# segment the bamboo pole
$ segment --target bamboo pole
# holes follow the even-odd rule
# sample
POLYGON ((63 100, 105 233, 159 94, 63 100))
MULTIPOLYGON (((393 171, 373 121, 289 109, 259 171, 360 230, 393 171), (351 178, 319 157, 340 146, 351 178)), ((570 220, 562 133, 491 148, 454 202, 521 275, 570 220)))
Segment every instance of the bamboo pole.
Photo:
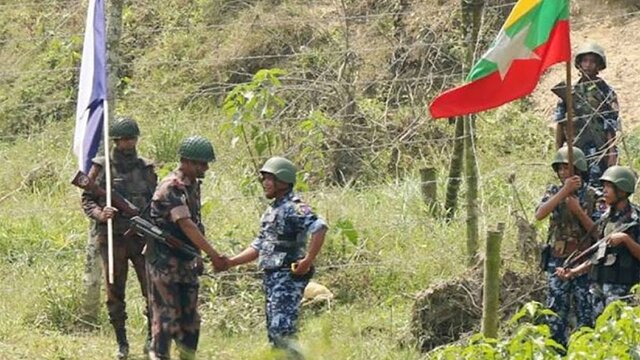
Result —
POLYGON ((466 118, 465 125, 465 171, 467 182, 466 202, 467 208, 466 228, 467 246, 467 264, 470 266, 474 265, 477 260, 478 252, 478 196, 478 181, 475 150, 474 143, 474 116, 471 115, 466 118))
POLYGON ((461 181, 462 165, 464 146, 463 138, 464 134, 464 119, 458 116, 455 120, 455 132, 453 153, 451 157, 447 181, 447 186, 445 196, 445 216, 447 221, 453 220, 455 213, 457 202, 457 195, 461 181))
MULTIPOLYGON (((464 135, 465 173, 467 181, 466 203, 467 209, 466 229, 467 239, 467 262, 469 266, 475 264, 478 254, 478 240, 479 236, 478 221, 478 172, 476 159, 475 138, 475 115, 469 115, 465 117, 464 135)), ((466 37, 467 46, 466 49, 466 65, 471 68, 473 66, 477 41, 481 23, 483 9, 485 0, 462 0, 464 25, 467 30, 466 37)))

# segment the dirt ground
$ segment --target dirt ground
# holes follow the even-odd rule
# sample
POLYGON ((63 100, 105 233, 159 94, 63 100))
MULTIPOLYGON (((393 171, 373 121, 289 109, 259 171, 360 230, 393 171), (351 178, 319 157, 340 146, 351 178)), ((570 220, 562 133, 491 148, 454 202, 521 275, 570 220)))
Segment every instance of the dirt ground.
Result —
MULTIPOLYGON (((571 35, 572 47, 575 52, 584 42, 594 41, 605 48, 607 59, 607 68, 599 74, 604 79, 614 88, 618 96, 621 112, 623 131, 628 131, 640 125, 640 0, 615 1, 593 0, 578 0, 573 2, 572 9, 572 30, 571 35)), ((551 122, 553 113, 557 98, 550 90, 554 85, 565 78, 565 68, 561 63, 549 69, 530 98, 536 110, 551 122)), ((577 80, 578 74, 574 67, 572 74, 572 81, 577 80)))

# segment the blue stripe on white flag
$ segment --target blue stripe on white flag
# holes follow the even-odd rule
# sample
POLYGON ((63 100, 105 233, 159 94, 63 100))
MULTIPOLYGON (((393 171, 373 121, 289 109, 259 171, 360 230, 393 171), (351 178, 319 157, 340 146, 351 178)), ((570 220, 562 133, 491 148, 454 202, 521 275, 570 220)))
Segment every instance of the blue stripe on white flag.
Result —
POLYGON ((91 166, 91 161, 97 154, 102 134, 104 114, 104 101, 106 100, 107 92, 106 47, 104 0, 90 0, 87 12, 87 19, 81 64, 76 117, 76 126, 74 136, 74 152, 78 158, 79 169, 87 173, 91 166))

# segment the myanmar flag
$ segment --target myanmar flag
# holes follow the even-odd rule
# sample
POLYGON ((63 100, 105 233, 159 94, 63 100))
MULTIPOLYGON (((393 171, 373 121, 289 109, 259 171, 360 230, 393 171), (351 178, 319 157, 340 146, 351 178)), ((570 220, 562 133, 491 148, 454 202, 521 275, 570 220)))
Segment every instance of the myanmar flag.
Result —
POLYGON ((475 65, 466 79, 467 83, 443 93, 434 99, 430 106, 430 111, 433 118, 460 116, 493 108, 531 93, 534 89, 541 75, 548 67, 559 62, 569 61, 571 53, 569 35, 569 0, 519 0, 514 7, 491 47, 475 65))

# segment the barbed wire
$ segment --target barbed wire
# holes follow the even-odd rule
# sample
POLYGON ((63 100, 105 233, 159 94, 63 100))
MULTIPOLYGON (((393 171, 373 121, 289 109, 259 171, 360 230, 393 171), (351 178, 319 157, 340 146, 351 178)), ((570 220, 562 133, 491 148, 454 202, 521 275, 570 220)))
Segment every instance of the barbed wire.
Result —
MULTIPOLYGON (((315 24, 320 24, 325 23, 322 18, 315 17, 311 19, 267 21, 241 23, 235 22, 227 24, 218 24, 178 26, 180 25, 157 27, 139 27, 132 31, 138 36, 156 34, 164 32, 169 32, 173 33, 183 31, 196 30, 200 31, 210 29, 224 30, 230 28, 243 27, 264 26, 303 25, 309 25, 311 20, 315 24)), ((391 16, 401 16, 414 15, 419 12, 420 15, 447 12, 449 11, 445 9, 434 9, 428 12, 412 10, 408 11, 398 11, 346 16, 333 16, 326 18, 326 23, 341 23, 345 21, 358 21, 374 19, 391 16)), ((15 37, 0 41, 0 44, 7 44, 25 42, 43 39, 61 39, 71 37, 80 37, 84 36, 84 32, 76 32, 62 33, 55 35, 50 32, 48 34, 40 36, 20 37, 15 37)), ((627 17, 631 17, 640 13, 640 11, 632 11, 618 15, 609 15, 577 21, 573 21, 571 25, 580 26, 601 21, 604 19, 613 19, 627 17)), ((496 9, 513 6, 515 2, 512 3, 484 6, 483 9, 496 9)), ((1 8, 9 5, 0 5, 1 8)), ((69 2, 76 4, 78 2, 69 2)))
MULTIPOLYGON (((329 51, 322 51, 318 53, 310 52, 279 53, 239 56, 232 56, 226 57, 220 60, 205 59, 182 59, 178 60, 140 61, 122 62, 117 65, 124 67, 129 66, 143 67, 148 66, 168 66, 201 64, 215 66, 216 62, 221 63, 232 61, 279 59, 288 59, 302 57, 310 57, 320 55, 328 55, 343 56, 349 54, 363 54, 387 50, 396 49, 401 46, 391 44, 384 46, 361 48, 356 51, 352 49, 344 49, 329 51)), ((79 68, 79 63, 78 66, 70 67, 61 67, 53 69, 23 70, 13 70, 0 72, 0 76, 31 74, 46 74, 71 71, 77 71, 79 68)), ((417 42, 409 45, 402 45, 402 47, 410 50, 414 50, 418 48, 424 48, 447 45, 454 45, 462 43, 462 41, 443 41, 439 42, 421 43, 417 42)))
MULTIPOLYGON (((137 91, 133 91, 126 95, 126 99, 154 99, 161 95, 163 100, 184 100, 191 97, 212 97, 226 95, 232 87, 249 84, 252 82, 250 81, 234 83, 212 83, 221 86, 213 88, 202 89, 195 93, 186 93, 182 91, 179 92, 145 93, 137 91), (211 91, 211 89, 218 90, 220 91, 211 91)), ((395 82, 400 83, 407 83, 438 79, 444 79, 461 76, 463 73, 435 73, 425 76, 396 79, 384 79, 356 80, 349 84, 358 85, 367 85, 386 84, 395 82)), ((303 86, 306 89, 311 84, 330 86, 340 84, 338 81, 333 81, 323 80, 319 78, 317 80, 296 78, 294 81, 298 83, 297 85, 284 83, 278 90, 278 92, 284 92, 292 90, 299 90, 299 86, 303 86)), ((20 102, 13 108, 19 108, 35 106, 39 106, 60 105, 64 104, 75 103, 77 99, 67 99, 46 101, 30 102, 20 102)), ((316 91, 319 89, 313 88, 308 89, 316 91)), ((283 80, 289 80, 286 78, 280 78, 283 80)), ((8 98, 5 103, 10 100, 8 98)))
MULTIPOLYGON (((340 194, 346 191, 355 191, 360 193, 374 190, 379 191, 395 189, 400 197, 405 197, 406 191, 401 190, 408 187, 413 189, 417 197, 420 197, 421 185, 434 184, 442 186, 452 179, 461 181, 470 178, 466 175, 452 178, 444 176, 432 181, 413 180, 395 184, 391 183, 366 185, 358 186, 350 188, 342 188, 328 189, 326 188, 301 192, 299 193, 303 198, 326 197, 332 193, 340 194)), ((28 215, 58 211, 69 211, 69 206, 60 204, 60 206, 41 207, 37 209, 10 209, 11 216, 28 215)), ((493 167, 490 171, 482 177, 486 180, 509 173, 520 167, 530 167, 538 164, 526 163, 515 163, 508 166, 493 167)), ((215 199, 223 203, 246 201, 254 202, 258 199, 262 198, 261 194, 250 195, 216 196, 215 199)), ((78 200, 78 208, 80 205, 80 200, 78 200)), ((540 165, 547 166, 547 164, 541 164, 540 165)), ((4 214, 0 210, 0 215, 4 214)), ((218 219, 224 219, 222 216, 218 219)))
MULTIPOLYGON (((432 9, 426 12, 422 9, 419 11, 414 10, 404 11, 397 11, 373 13, 354 15, 346 15, 332 16, 323 18, 314 17, 310 19, 266 21, 241 23, 235 22, 228 24, 188 25, 182 26, 178 25, 158 27, 138 27, 132 32, 138 35, 147 35, 165 32, 169 32, 173 33, 183 31, 196 30, 200 31, 210 29, 224 30, 230 28, 260 26, 304 25, 309 25, 311 21, 315 24, 332 23, 339 23, 341 24, 345 21, 360 21, 392 16, 402 16, 413 15, 417 13, 424 14, 432 14, 446 12, 450 12, 450 9, 432 9)), ((21 37, 14 37, 0 42, 0 44, 18 42, 22 42, 52 38, 45 34, 44 36, 21 37)), ((484 9, 496 9, 515 5, 515 1, 513 3, 485 6, 484 9)), ((76 33, 71 32, 60 34, 60 37, 82 36, 85 34, 80 32, 76 33)), ((9 5, 0 5, 0 9, 4 7, 9 5)), ((68 3, 78 4, 75 1, 68 3)))

